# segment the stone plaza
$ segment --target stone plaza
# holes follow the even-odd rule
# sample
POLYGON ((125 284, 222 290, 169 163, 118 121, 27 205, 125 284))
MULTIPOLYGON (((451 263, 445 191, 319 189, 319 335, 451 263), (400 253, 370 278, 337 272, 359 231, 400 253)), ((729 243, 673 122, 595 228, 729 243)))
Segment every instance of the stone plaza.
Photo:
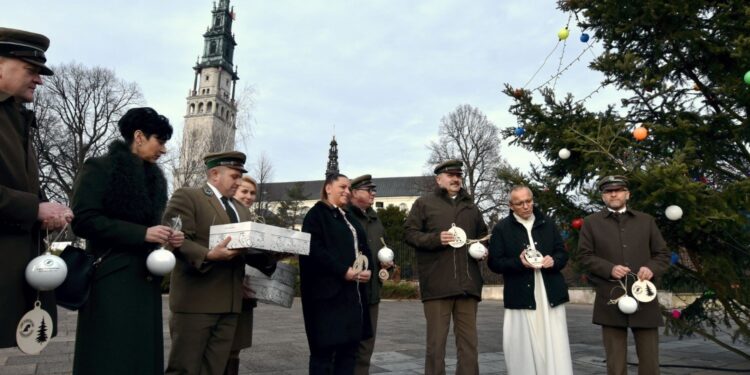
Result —
MULTIPOLYGON (((254 346, 241 352, 240 374, 307 374, 308 350, 302 318, 300 300, 296 299, 291 309, 261 304, 255 311, 254 346)), ((379 374, 420 374, 425 371, 423 366, 425 325, 421 302, 413 300, 404 301, 384 300, 381 304, 377 339, 371 372, 379 374)), ((750 373, 750 364, 742 358, 711 342, 699 337, 680 339, 676 337, 661 335, 660 354, 663 374, 709 374, 750 373)), ((0 350, 0 375, 53 374, 71 374, 72 368, 77 313, 59 308, 59 334, 40 355, 26 355, 14 348, 0 350)), ((583 304, 567 304, 567 317, 574 374, 606 374, 599 327, 591 324, 592 305, 583 304)), ((502 343, 503 306, 501 301, 486 300, 479 304, 478 317, 480 374, 506 374, 502 343)), ((446 360, 447 374, 455 373, 455 347, 451 333, 446 360)), ((167 297, 164 296, 164 311, 165 351, 170 345, 167 325, 168 311, 167 297)), ((637 363, 632 339, 629 348, 629 363, 637 363)), ((630 366, 630 373, 636 373, 636 366, 630 366)), ((750 348, 744 346, 743 351, 748 352, 750 348)))

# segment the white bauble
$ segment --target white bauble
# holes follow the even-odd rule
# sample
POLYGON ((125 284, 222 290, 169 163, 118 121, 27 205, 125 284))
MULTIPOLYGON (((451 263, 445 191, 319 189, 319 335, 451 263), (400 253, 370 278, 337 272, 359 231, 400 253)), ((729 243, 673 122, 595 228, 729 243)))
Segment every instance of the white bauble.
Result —
POLYGON ((25 270, 25 276, 27 281, 31 286, 40 291, 49 291, 55 289, 64 282, 67 274, 67 266, 61 258, 55 255, 49 254, 43 254, 31 260, 25 270))
POLYGON ((620 298, 617 304, 620 311, 626 314, 633 314, 637 310, 638 304, 636 300, 632 297, 626 295, 620 298))
POLYGON ((378 258, 381 263, 385 263, 392 262, 394 258, 394 254, 393 250, 392 250, 386 246, 383 246, 378 252, 378 258))
POLYGON ((150 253, 147 259, 147 267, 150 272, 155 275, 159 276, 163 276, 170 272, 174 268, 176 261, 174 254, 170 251, 163 248, 160 248, 150 253))
POLYGON ((683 215, 683 211, 680 206, 675 205, 671 205, 666 208, 665 213, 666 217, 671 220, 675 221, 681 219, 683 215))
POLYGON ((569 158, 571 156, 571 152, 567 148, 563 148, 559 150, 558 154, 559 158, 564 160, 569 158))
POLYGON ((471 244, 468 251, 470 255, 475 259, 479 260, 484 258, 487 254, 487 250, 485 246, 478 242, 471 244))

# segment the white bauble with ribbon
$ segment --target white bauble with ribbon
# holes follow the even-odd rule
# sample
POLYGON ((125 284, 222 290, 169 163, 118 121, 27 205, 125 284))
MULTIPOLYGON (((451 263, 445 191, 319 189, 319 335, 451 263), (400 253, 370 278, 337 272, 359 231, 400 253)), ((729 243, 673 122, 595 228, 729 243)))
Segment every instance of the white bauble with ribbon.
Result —
POLYGON ((619 310, 625 314, 632 314, 637 311, 638 304, 635 298, 625 295, 619 299, 617 303, 619 310))
POLYGON ((148 270, 153 274, 157 276, 163 276, 170 272, 174 268, 176 261, 174 254, 170 251, 163 248, 161 248, 151 252, 148 257, 146 262, 148 270))
POLYGON ((471 245, 470 246, 468 251, 471 257, 475 259, 480 260, 484 258, 487 254, 487 248, 482 244, 478 242, 476 242, 471 245))
POLYGON ((61 257, 48 253, 38 256, 30 261, 25 270, 25 276, 27 281, 31 286, 40 291, 49 291, 55 289, 64 282, 67 274, 67 266, 61 257))
POLYGON ((665 213, 666 217, 671 220, 674 221, 681 219, 683 215, 683 211, 680 206, 675 205, 671 205, 666 208, 665 213))
POLYGON ((392 262, 395 256, 393 250, 389 248, 386 245, 379 250, 377 255, 378 259, 381 263, 385 263, 392 262))

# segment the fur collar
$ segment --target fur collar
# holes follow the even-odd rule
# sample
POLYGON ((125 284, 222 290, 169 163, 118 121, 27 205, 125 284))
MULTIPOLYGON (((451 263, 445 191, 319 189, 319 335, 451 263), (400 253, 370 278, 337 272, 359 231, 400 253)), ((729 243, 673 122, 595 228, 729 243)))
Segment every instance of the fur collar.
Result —
POLYGON ((108 180, 109 191, 104 197, 103 207, 106 213, 111 217, 147 226, 159 225, 167 200, 167 187, 166 180, 159 166, 142 160, 133 154, 127 144, 119 139, 110 144, 108 153, 105 157, 109 162, 111 167, 108 180))

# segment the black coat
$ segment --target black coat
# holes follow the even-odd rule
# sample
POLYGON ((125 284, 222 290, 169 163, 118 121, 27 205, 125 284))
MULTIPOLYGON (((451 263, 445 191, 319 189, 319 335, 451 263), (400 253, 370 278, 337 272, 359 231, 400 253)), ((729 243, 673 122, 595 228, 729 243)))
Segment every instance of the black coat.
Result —
MULTIPOLYGON (((33 113, 27 110, 12 97, 0 91, 0 252, 2 259, 0 266, 0 332, 0 348, 16 346, 16 329, 22 316, 33 307, 38 293, 25 280, 25 268, 32 259, 44 252, 39 243, 41 236, 40 223, 37 219, 39 203, 45 201, 39 185, 37 158, 32 144, 31 130, 35 125, 33 113)), ((56 332, 56 307, 54 303, 54 292, 39 293, 42 301, 42 308, 51 315, 56 332)))
MULTIPOLYGON (((526 228, 510 212, 508 216, 495 225, 490 241, 488 266, 494 272, 503 274, 504 282, 504 302, 505 308, 516 309, 536 309, 536 302, 534 296, 534 270, 524 266, 519 258, 521 253, 529 244, 526 228)), ((553 267, 541 270, 549 305, 553 307, 569 301, 568 290, 563 276, 560 271, 565 267, 569 257, 559 233, 553 221, 536 208, 534 208, 535 221, 532 227, 532 237, 535 242, 535 248, 544 255, 550 255, 554 261, 553 267)))
POLYGON ((75 374, 163 374, 163 345, 161 283, 162 278, 151 275, 146 266, 147 255, 158 245, 145 242, 146 228, 159 224, 167 200, 166 181, 158 165, 145 162, 133 155, 124 142, 116 141, 111 144, 108 155, 88 159, 81 170, 74 186, 72 205, 75 216, 72 224, 75 234, 87 240, 87 251, 99 254, 112 250, 96 270, 89 301, 79 310, 73 372, 75 374))
MULTIPOLYGON (((324 347, 349 343, 356 345, 358 341, 371 337, 372 333, 369 314, 367 290, 366 285, 345 280, 345 274, 354 262, 354 242, 352 232, 338 209, 318 201, 308 212, 304 218, 302 231, 311 234, 310 254, 306 256, 300 256, 301 294, 304 320, 308 341, 311 347, 324 347)), ((369 257, 370 253, 365 233, 354 216, 347 214, 346 218, 356 228, 359 250, 369 257)))

